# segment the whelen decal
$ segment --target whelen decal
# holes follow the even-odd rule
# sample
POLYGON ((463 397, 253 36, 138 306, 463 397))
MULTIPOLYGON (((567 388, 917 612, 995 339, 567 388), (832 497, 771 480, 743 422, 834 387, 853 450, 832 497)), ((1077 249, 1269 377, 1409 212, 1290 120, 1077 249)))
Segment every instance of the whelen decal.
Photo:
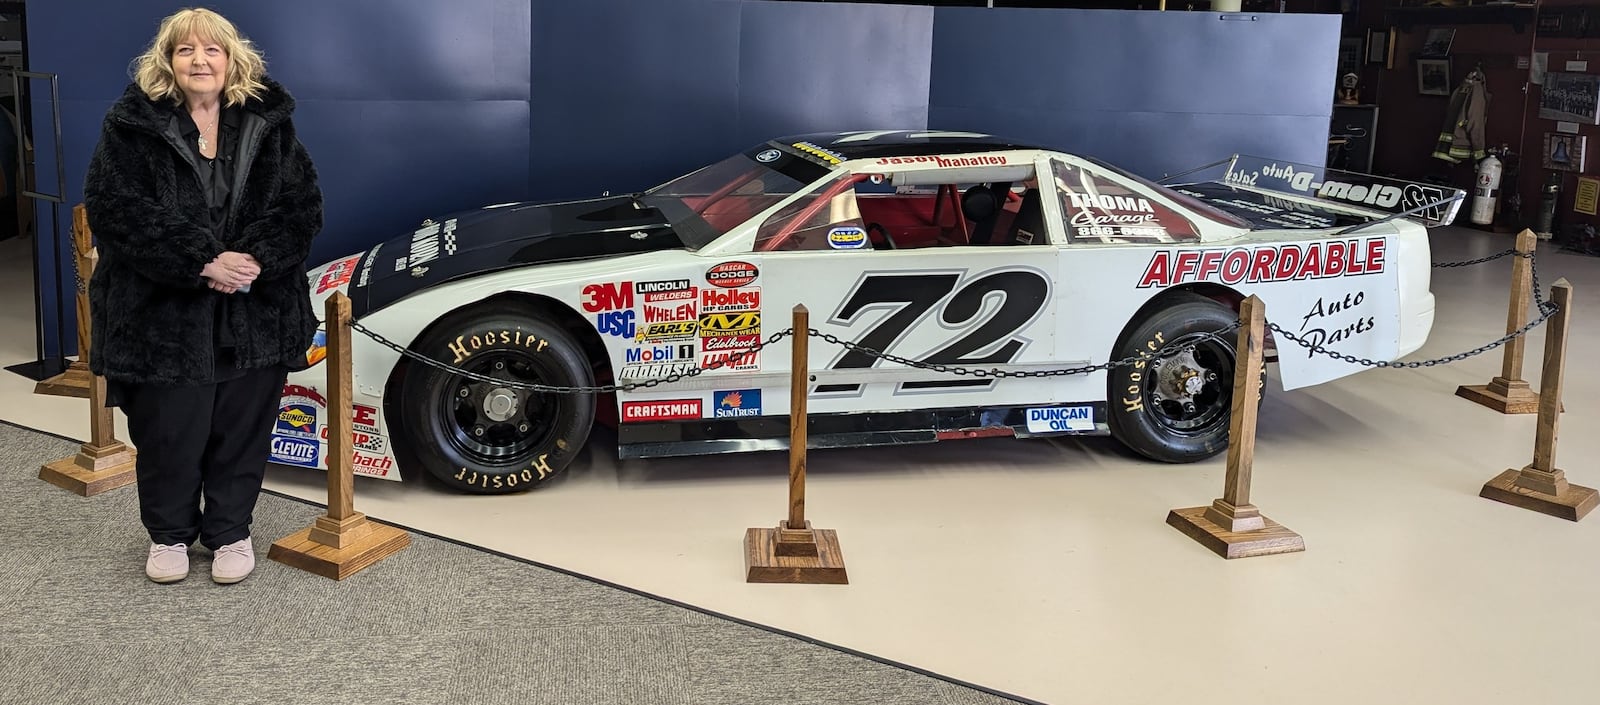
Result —
POLYGON ((715 286, 726 288, 740 287, 752 283, 759 275, 759 271, 755 265, 740 261, 733 261, 715 265, 706 272, 706 281, 715 286))
POLYGON ((701 417, 701 400, 697 399, 636 402, 627 402, 622 405, 622 422, 637 422, 671 420, 697 419, 701 417))
POLYGON ((1221 250, 1162 250, 1154 253, 1138 283, 1138 288, 1161 287, 1200 281, 1219 281, 1225 284, 1281 282, 1373 274, 1384 272, 1387 243, 1383 238, 1361 240, 1319 242, 1221 250))

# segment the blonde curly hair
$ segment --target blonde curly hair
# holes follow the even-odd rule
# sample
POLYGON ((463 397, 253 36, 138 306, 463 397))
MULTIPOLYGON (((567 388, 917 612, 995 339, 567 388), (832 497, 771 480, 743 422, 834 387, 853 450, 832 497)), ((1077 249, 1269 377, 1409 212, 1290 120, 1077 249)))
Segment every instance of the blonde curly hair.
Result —
POLYGON ((183 101, 183 94, 177 85, 171 58, 178 44, 191 36, 220 45, 228 56, 225 84, 222 92, 225 106, 240 105, 250 98, 259 98, 265 87, 261 80, 265 74, 265 60, 250 41, 242 36, 231 22, 216 12, 203 8, 185 8, 165 18, 149 48, 134 61, 134 81, 150 100, 170 99, 176 102, 183 101))

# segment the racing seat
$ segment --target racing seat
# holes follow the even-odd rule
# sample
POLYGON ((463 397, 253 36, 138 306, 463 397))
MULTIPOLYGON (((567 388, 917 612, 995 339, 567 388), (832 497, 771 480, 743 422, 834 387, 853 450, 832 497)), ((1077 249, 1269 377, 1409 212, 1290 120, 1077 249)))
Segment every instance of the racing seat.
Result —
POLYGON ((967 189, 962 196, 962 209, 966 217, 975 223, 969 238, 969 244, 990 244, 997 223, 1001 215, 1004 195, 1010 184, 996 184, 988 186, 978 184, 967 189))
POLYGON ((995 244, 1014 245, 1042 244, 1045 234, 1042 209, 1042 197, 1038 188, 1029 188, 1024 193, 1018 211, 995 244))

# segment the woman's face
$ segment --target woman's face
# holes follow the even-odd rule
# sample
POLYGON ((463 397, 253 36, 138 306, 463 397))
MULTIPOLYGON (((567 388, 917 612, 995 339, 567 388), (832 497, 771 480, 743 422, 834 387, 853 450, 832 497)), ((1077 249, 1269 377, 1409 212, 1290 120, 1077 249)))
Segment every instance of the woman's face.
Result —
POLYGON ((221 45, 200 39, 192 34, 175 45, 171 60, 178 88, 189 98, 214 97, 220 94, 225 84, 228 60, 227 54, 221 45))

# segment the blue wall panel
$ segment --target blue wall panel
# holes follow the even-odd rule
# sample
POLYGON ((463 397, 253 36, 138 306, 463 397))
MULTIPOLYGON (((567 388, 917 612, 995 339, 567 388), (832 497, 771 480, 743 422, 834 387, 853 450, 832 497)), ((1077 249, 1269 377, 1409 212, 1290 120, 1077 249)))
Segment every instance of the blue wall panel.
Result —
MULTIPOLYGON (((1237 150, 1320 164, 1330 107, 1327 93, 1336 57, 1338 17, 1266 14, 1244 22, 1220 22, 1216 13, 1023 10, 749 0, 589 0, 340 0, 217 0, 209 5, 233 19, 268 56, 269 69, 300 101, 297 123, 322 175, 328 222, 312 253, 317 262, 368 246, 442 212, 510 200, 567 198, 646 188, 761 140, 783 134, 825 130, 931 128, 989 131, 1085 151, 1146 174, 1192 166, 1237 150)), ((169 0, 53 0, 29 5, 30 70, 60 74, 66 174, 62 229, 67 229, 104 111, 126 86, 128 64, 153 34, 160 18, 189 3, 169 0)), ((55 191, 48 104, 35 101, 39 190, 55 191)), ((65 348, 72 351, 71 268, 57 285, 48 248, 41 252, 42 291, 58 286, 66 305, 65 348)), ((43 319, 53 342, 55 297, 45 295, 43 319)))
POLYGON ((814 131, 892 129, 921 129, 927 127, 933 21, 932 7, 820 3, 746 2, 740 31, 739 92, 740 137, 747 145, 781 135, 814 131))
POLYGON ((532 163, 528 193, 535 199, 571 198, 644 189, 705 163, 706 159, 741 148, 737 135, 739 16, 742 3, 730 0, 684 0, 662 3, 640 3, 629 0, 594 0, 584 3, 552 0, 535 4, 532 22, 532 163))
POLYGON ((1200 12, 939 8, 935 20, 929 127, 996 132, 1095 156, 1150 177, 1175 172, 1241 152, 1322 165, 1324 160, 1337 53, 1339 16, 1303 14, 1228 14, 1200 12))

